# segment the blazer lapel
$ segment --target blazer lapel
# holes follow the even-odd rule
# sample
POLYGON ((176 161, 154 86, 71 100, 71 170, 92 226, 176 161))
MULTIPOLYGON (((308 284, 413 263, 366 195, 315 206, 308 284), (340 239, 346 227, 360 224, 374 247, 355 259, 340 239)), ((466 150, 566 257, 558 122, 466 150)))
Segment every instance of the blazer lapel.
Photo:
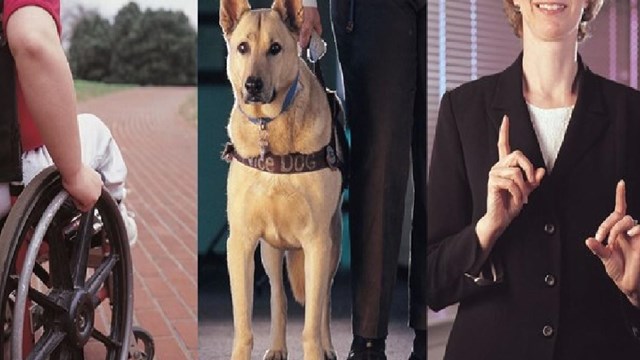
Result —
POLYGON ((562 177, 569 174, 571 169, 576 165, 597 140, 603 131, 608 127, 609 121, 606 115, 606 110, 601 87, 596 75, 583 65, 580 58, 579 63, 582 72, 577 101, 573 112, 552 173, 555 177, 562 177))
POLYGON ((508 116, 510 121, 510 143, 512 151, 519 150, 529 159, 536 168, 545 166, 541 153, 539 145, 522 92, 523 87, 522 56, 522 52, 517 60, 508 68, 500 74, 492 104, 490 115, 498 135, 504 114, 508 116))

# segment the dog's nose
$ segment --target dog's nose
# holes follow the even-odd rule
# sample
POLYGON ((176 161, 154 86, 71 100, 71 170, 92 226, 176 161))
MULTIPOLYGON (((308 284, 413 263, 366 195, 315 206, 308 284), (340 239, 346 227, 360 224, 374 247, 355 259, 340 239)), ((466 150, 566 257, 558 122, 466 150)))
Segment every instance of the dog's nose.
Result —
POLYGON ((245 87, 247 91, 251 94, 257 94, 261 92, 263 88, 263 82, 261 78, 255 76, 252 76, 248 77, 245 83, 245 87))

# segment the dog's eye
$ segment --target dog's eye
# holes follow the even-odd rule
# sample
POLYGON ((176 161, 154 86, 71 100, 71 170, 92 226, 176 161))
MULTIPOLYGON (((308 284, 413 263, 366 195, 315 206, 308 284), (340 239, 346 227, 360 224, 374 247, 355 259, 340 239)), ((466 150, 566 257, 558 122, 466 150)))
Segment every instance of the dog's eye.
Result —
POLYGON ((240 54, 246 54, 249 50, 249 45, 247 42, 243 42, 239 44, 237 49, 240 54))
POLYGON ((269 54, 272 55, 276 55, 281 52, 282 48, 280 44, 278 43, 274 43, 270 46, 269 50, 269 54))

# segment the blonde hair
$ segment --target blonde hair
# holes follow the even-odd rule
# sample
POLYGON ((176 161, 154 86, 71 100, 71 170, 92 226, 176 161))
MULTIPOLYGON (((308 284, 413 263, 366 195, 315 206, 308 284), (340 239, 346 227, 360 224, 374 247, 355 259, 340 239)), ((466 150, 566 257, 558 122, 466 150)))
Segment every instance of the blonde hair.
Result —
MULTIPOLYGON (((583 16, 580 22, 578 30, 578 41, 581 41, 588 37, 588 26, 591 21, 595 19, 603 4, 604 0, 589 0, 587 8, 584 11, 583 16)), ((504 10, 510 24, 514 30, 514 32, 518 37, 522 37, 522 16, 518 8, 514 3, 514 0, 503 0, 503 4, 504 10)))

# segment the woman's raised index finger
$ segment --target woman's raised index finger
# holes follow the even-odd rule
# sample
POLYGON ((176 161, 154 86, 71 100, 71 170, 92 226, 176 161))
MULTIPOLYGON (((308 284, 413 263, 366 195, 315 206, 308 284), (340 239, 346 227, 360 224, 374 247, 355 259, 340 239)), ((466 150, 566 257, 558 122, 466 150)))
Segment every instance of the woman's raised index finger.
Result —
POLYGON ((505 157, 511 153, 509 138, 509 119, 507 115, 504 114, 499 133, 498 144, 499 160, 505 157))

